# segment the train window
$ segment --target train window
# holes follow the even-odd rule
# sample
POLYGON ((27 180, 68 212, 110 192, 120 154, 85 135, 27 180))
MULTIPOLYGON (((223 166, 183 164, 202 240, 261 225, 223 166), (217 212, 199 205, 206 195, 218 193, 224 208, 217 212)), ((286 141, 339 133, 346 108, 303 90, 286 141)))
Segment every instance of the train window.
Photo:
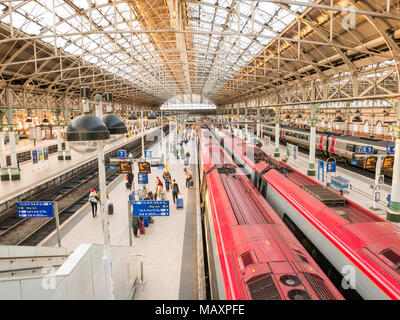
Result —
POLYGON ((351 144, 347 144, 346 149, 346 151, 353 152, 357 151, 356 150, 356 146, 351 144))
POLYGON ((391 262, 392 262, 394 270, 395 269, 399 269, 400 271, 400 255, 395 252, 395 251, 391 249, 387 249, 387 250, 382 251, 381 255, 391 262))

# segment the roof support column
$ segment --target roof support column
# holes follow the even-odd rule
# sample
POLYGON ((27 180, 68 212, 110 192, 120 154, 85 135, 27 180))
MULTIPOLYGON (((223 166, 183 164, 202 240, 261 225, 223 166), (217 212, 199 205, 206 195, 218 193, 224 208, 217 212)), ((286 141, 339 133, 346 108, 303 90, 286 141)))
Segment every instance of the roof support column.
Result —
POLYGON ((64 160, 64 156, 62 148, 62 140, 61 131, 60 110, 56 110, 55 112, 57 128, 57 156, 58 160, 64 160))
POLYGON ((258 107, 257 110, 257 136, 260 140, 261 136, 261 120, 260 111, 260 107, 258 107))
POLYGON ((390 202, 390 208, 387 213, 387 220, 394 222, 400 222, 400 119, 399 100, 390 102, 391 103, 397 114, 398 121, 397 125, 393 128, 396 134, 395 147, 394 162, 392 180, 392 186, 390 202))
POLYGON ((12 93, 11 89, 7 88, 5 94, 7 109, 7 115, 9 130, 10 151, 11 155, 11 180, 20 180, 20 172, 17 159, 16 146, 15 132, 13 130, 14 125, 13 122, 13 114, 14 116, 13 103, 12 93))
POLYGON ((279 141, 280 131, 280 108, 279 106, 274 109, 276 109, 275 126, 275 144, 274 157, 280 157, 279 141))
MULTIPOLYGON (((65 155, 64 159, 67 160, 71 160, 71 155, 69 142, 66 139, 65 141, 65 155)), ((66 126, 68 123, 68 110, 64 109, 63 111, 64 123, 66 126)))
POLYGON ((310 108, 311 108, 310 125, 310 137, 309 166, 307 171, 307 175, 310 176, 314 176, 316 175, 315 166, 315 157, 316 137, 316 129, 317 119, 316 114, 318 109, 318 105, 311 105, 310 108))
POLYGON ((247 140, 248 130, 248 126, 247 122, 248 120, 248 110, 246 105, 245 112, 245 122, 246 120, 245 127, 245 132, 244 136, 246 142, 247 140))

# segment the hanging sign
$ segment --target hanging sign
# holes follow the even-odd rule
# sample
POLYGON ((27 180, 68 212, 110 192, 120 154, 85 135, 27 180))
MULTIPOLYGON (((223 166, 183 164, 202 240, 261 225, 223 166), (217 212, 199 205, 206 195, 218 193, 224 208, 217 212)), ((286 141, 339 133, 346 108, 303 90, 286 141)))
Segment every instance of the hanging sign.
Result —
POLYGON ((138 163, 139 173, 144 173, 148 174, 151 173, 151 167, 149 162, 140 162, 138 163))
POLYGON ((32 158, 33 164, 39 163, 38 162, 38 157, 37 150, 32 150, 32 158))
POLYGON ((377 160, 375 157, 368 157, 365 162, 365 169, 374 169, 376 168, 376 164, 377 160))
POLYGON ((382 168, 384 169, 388 169, 393 168, 394 162, 394 157, 385 157, 384 159, 382 168))
POLYGON ((148 174, 144 173, 139 173, 138 176, 138 184, 147 184, 148 182, 148 174))
POLYGON ((44 160, 48 160, 49 156, 48 158, 48 147, 44 147, 43 150, 44 160))
POLYGON ((120 166, 121 173, 132 173, 132 164, 129 162, 122 162, 121 161, 120 166))

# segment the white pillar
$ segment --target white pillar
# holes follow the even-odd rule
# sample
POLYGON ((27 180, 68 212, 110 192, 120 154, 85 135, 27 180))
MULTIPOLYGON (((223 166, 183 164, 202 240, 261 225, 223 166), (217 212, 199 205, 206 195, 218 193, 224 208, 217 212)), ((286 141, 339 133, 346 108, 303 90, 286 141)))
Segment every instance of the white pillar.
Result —
POLYGON ((307 175, 310 176, 315 176, 316 174, 315 166, 315 162, 316 134, 316 121, 317 123, 316 114, 316 106, 312 104, 311 108, 310 127, 310 137, 309 158, 309 166, 307 171, 307 175))
POLYGON ((387 214, 387 220, 395 222, 400 222, 400 138, 397 138, 395 142, 395 147, 394 162, 392 180, 392 186, 390 204, 390 209, 387 214))
POLYGON ((17 156, 16 149, 16 142, 15 135, 14 131, 11 131, 10 129, 9 134, 10 147, 11 157, 11 180, 20 180, 20 172, 18 166, 17 156))
POLYGON ((246 107, 245 109, 245 122, 246 120, 245 129, 244 138, 247 142, 248 128, 248 123, 247 125, 248 117, 248 112, 246 107))
POLYGON ((275 122, 276 120, 275 129, 275 146, 274 157, 280 157, 279 143, 280 131, 280 124, 279 126, 280 118, 280 107, 276 107, 276 117, 275 122))
POLYGON ((61 128, 58 124, 57 129, 57 142, 58 156, 58 160, 64 160, 64 157, 62 147, 62 139, 61 132, 61 128))
POLYGON ((141 135, 142 151, 142 156, 143 160, 145 158, 144 141, 144 125, 143 114, 143 110, 141 110, 141 133, 142 137, 141 135))
POLYGON ((257 108, 257 136, 260 140, 261 125, 260 110, 260 108, 257 108))
MULTIPOLYGON (((4 137, 5 137, 4 133, 1 128, 0 131, 0 154, 1 174, 1 179, 2 181, 6 181, 10 179, 6 160, 5 148, 4 141, 4 137)), ((2 116, 1 112, 0 114, 0 118, 2 116)))
MULTIPOLYGON (((106 282, 108 299, 114 299, 114 293, 112 271, 112 261, 110 243, 109 221, 108 212, 106 211, 107 205, 106 178, 105 162, 104 153, 104 149, 100 149, 98 153, 99 184, 100 192, 100 210, 102 221, 102 226, 104 241, 104 254, 103 258, 104 266, 104 273, 106 282)), ((102 119, 102 103, 100 100, 96 106, 96 116, 100 119, 102 119)))

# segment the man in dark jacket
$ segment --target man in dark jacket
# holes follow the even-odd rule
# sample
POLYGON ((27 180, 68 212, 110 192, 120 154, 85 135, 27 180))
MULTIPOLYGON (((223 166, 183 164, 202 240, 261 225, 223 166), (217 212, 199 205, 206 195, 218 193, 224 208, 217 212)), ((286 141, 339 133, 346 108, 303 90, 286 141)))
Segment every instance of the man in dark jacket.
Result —
POLYGON ((172 188, 173 202, 175 203, 179 193, 180 193, 178 185, 175 180, 174 178, 172 184, 172 188))

